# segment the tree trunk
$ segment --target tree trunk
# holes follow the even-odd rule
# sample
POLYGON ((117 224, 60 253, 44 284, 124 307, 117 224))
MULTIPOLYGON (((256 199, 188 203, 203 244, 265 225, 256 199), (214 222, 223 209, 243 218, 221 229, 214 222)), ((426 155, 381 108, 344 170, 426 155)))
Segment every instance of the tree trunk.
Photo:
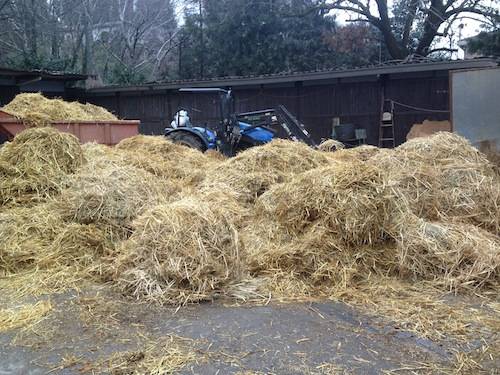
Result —
POLYGON ((85 2, 84 28, 84 53, 82 65, 82 74, 91 74, 92 59, 93 37, 92 32, 91 17, 89 0, 85 2))
POLYGON ((51 31, 51 56, 53 60, 58 60, 60 56, 59 41, 58 23, 57 19, 58 13, 58 4, 56 4, 56 1, 51 1, 51 7, 50 11, 51 19, 50 25, 51 31))
POLYGON ((202 0, 199 0, 199 14, 200 20, 199 24, 200 30, 200 52, 199 50, 200 56, 200 78, 204 78, 204 60, 205 58, 204 53, 205 55, 204 46, 204 42, 203 21, 203 5, 202 0))
POLYGON ((431 3, 430 9, 427 14, 424 25, 422 37, 420 38, 419 43, 416 50, 416 53, 425 56, 428 54, 429 48, 437 34, 440 26, 444 23, 444 17, 445 7, 441 0, 432 0, 431 3))
POLYGON ((384 23, 378 26, 377 26, 381 32, 383 36, 387 49, 392 58, 395 59, 401 60, 407 57, 409 53, 406 47, 401 44, 395 37, 390 28, 390 23, 388 24, 384 23))
POLYGON ((397 40, 392 30, 391 25, 391 21, 389 17, 388 12, 387 0, 376 0, 377 5, 380 17, 374 24, 381 32, 383 36, 388 50, 390 54, 393 59, 404 59, 408 55, 408 51, 406 47, 397 40))
POLYGON ((29 47, 28 48, 32 61, 38 60, 38 52, 37 29, 37 19, 36 4, 36 0, 31 0, 30 9, 29 11, 30 13, 29 37, 28 42, 29 47))

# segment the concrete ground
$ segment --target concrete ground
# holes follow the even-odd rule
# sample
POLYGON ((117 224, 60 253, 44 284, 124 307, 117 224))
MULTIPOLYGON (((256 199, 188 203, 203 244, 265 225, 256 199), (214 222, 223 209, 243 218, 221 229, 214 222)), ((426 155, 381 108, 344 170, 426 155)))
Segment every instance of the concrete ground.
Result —
MULTIPOLYGON (((378 321, 345 304, 331 301, 286 304, 272 303, 265 305, 226 305, 222 302, 186 306, 179 309, 127 302, 97 291, 89 291, 82 294, 70 293, 51 298, 54 309, 44 320, 30 329, 9 331, 0 335, 0 375, 17 374, 37 374, 130 373, 95 367, 96 362, 117 352, 131 351, 138 354, 145 346, 145 342, 171 336, 187 338, 196 358, 173 372, 183 374, 377 374, 448 373, 443 369, 452 367, 453 348, 444 342, 435 343, 400 330, 386 321, 378 321)), ((494 373, 500 363, 497 357, 486 373, 494 373)))

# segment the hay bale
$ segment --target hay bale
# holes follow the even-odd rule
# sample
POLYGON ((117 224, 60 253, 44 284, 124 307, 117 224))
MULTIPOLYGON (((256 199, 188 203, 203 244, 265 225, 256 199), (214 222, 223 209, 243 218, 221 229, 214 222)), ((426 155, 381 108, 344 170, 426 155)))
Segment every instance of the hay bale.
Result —
POLYGON ((113 248, 113 244, 107 235, 105 227, 98 227, 93 224, 86 225, 84 224, 71 223, 66 225, 61 225, 59 232, 54 238, 51 244, 42 251, 38 252, 35 258, 36 266, 40 268, 49 269, 53 269, 58 267, 71 266, 87 267, 96 265, 101 256, 105 254, 107 250, 113 248))
POLYGON ((395 246, 391 243, 385 243, 380 246, 369 245, 361 246, 347 246, 338 239, 336 234, 319 224, 307 229, 304 233, 297 235, 286 235, 286 230, 275 225, 270 221, 264 222, 260 224, 247 227, 243 229, 242 237, 245 248, 247 263, 250 271, 253 276, 267 279, 267 286, 274 293, 281 297, 297 297, 301 295, 336 295, 356 286, 365 281, 375 274, 382 274, 386 275, 394 272, 397 268, 397 254, 395 246))
POLYGON ((62 220, 57 215, 51 205, 47 204, 41 204, 36 206, 27 208, 17 207, 6 210, 0 214, 0 251, 0 270, 6 274, 16 273, 34 265, 39 254, 43 253, 50 247, 58 233, 62 225, 62 220))
POLYGON ((149 136, 139 135, 121 141, 116 148, 122 152, 122 156, 126 162, 139 168, 144 169, 158 177, 169 179, 177 179, 182 181, 184 185, 196 185, 204 179, 207 167, 218 162, 218 160, 209 157, 197 150, 173 143, 164 137, 160 136, 149 136))
POLYGON ((17 135, 12 142, 2 148, 2 152, 0 156, 0 205, 18 199, 25 195, 39 197, 45 197, 60 191, 64 185, 68 175, 74 173, 84 162, 83 153, 77 138, 72 135, 60 132, 51 128, 34 128, 25 130, 17 135))
POLYGON ((199 200, 207 202, 212 205, 215 210, 223 209, 223 214, 230 219, 230 221, 238 227, 245 225, 247 220, 251 220, 252 210, 251 208, 245 206, 244 202, 240 202, 238 193, 228 186, 221 184, 214 184, 208 187, 204 186, 194 189, 191 191, 183 190, 180 195, 183 196, 189 195, 199 200))
POLYGON ((258 208, 262 208, 266 214, 274 218, 292 233, 301 233, 314 225, 319 224, 333 233, 339 241, 353 245, 379 242, 385 239, 387 227, 391 221, 391 216, 393 212, 392 202, 386 197, 386 184, 383 171, 373 165, 358 162, 342 163, 338 162, 326 167, 313 169, 291 178, 289 182, 284 183, 273 186, 257 200, 258 208))
POLYGON ((413 213, 420 217, 433 221, 438 220, 448 220, 468 222, 479 226, 498 234, 500 230, 500 180, 493 167, 481 153, 460 136, 449 133, 439 133, 427 138, 417 138, 403 144, 394 151, 375 155, 369 162, 374 163, 386 172, 393 188, 395 199, 406 203, 413 213))
POLYGON ((116 161, 116 162, 121 161, 120 154, 115 148, 106 145, 93 142, 81 144, 82 151, 86 160, 90 164, 96 164, 103 160, 105 161, 110 159, 116 161))
POLYGON ((487 158, 493 166, 497 174, 500 175, 500 152, 490 151, 489 151, 485 154, 487 158))
POLYGON ((126 294, 149 301, 179 304, 213 298, 227 282, 239 274, 239 242, 236 230, 223 208, 195 198, 188 197, 174 203, 159 205, 145 213, 134 222, 135 229, 131 237, 124 244, 122 255, 118 257, 115 263, 117 269, 116 282, 126 294))
POLYGON ((331 152, 343 149, 345 148, 345 145, 339 141, 332 139, 328 139, 324 141, 318 146, 318 150, 321 151, 327 152, 331 152))
POLYGON ((483 154, 469 143, 464 137, 453 133, 445 132, 438 132, 428 137, 422 137, 409 140, 396 148, 399 154, 408 156, 415 160, 424 161, 429 164, 439 164, 459 160, 463 162, 471 163, 484 164, 485 158, 483 154))
POLYGON ((300 142, 294 142, 286 140, 275 140, 265 145, 251 148, 240 153, 236 157, 228 159, 209 168, 206 173, 207 177, 200 186, 210 187, 215 184, 220 184, 228 186, 239 194, 239 200, 251 203, 274 184, 282 182, 295 175, 318 166, 329 164, 329 160, 325 153, 319 152, 300 142))
POLYGON ((386 149, 381 149, 377 147, 369 145, 362 145, 353 148, 345 149, 341 149, 331 155, 331 159, 339 161, 364 161, 368 160, 380 152, 386 149))
POLYGON ((206 151, 205 154, 208 158, 220 162, 224 161, 228 159, 229 158, 220 152, 212 149, 210 149, 206 151))
POLYGON ((309 284, 316 285, 325 281, 334 279, 338 273, 336 269, 331 273, 333 264, 338 253, 342 251, 342 247, 333 235, 319 226, 313 227, 305 234, 301 236, 287 236, 284 228, 277 227, 268 222, 256 228, 245 228, 243 238, 250 271, 257 276, 268 275, 269 273, 288 274, 290 278, 306 278, 309 284))
POLYGON ((103 108, 90 104, 83 104, 76 102, 67 102, 61 99, 51 99, 45 98, 41 93, 23 93, 18 95, 9 103, 0 109, 22 120, 26 125, 32 127, 41 127, 50 126, 52 122, 59 121, 67 122, 72 121, 114 121, 119 119, 115 116, 103 108))
POLYGON ((138 135, 124 139, 115 146, 121 150, 146 152, 150 154, 154 154, 160 156, 167 157, 171 154, 178 153, 188 149, 187 147, 174 143, 163 136, 157 136, 138 135))
POLYGON ((147 172, 131 166, 118 165, 111 161, 96 169, 91 164, 72 177, 67 188, 62 191, 58 201, 59 211, 66 220, 84 224, 99 223, 126 227, 129 223, 153 204, 157 204, 167 199, 168 195, 175 191, 175 187, 157 179, 147 172))
POLYGON ((451 289, 474 288, 485 287, 498 284, 500 273, 500 241, 498 237, 472 225, 437 222, 428 222, 422 219, 410 216, 402 224, 398 240, 400 269, 403 276, 412 275, 417 278, 433 280, 436 285, 440 285, 451 289))

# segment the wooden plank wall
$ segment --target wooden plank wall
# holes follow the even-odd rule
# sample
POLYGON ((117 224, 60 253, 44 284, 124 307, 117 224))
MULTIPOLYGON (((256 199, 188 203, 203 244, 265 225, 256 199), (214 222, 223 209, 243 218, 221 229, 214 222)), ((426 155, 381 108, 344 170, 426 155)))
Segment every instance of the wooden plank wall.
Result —
MULTIPOLYGON (((270 87, 266 85, 255 88, 238 88, 234 90, 236 101, 235 108, 239 112, 270 108, 282 103, 303 122, 317 141, 331 136, 333 117, 340 117, 341 123, 353 123, 358 128, 366 128, 369 144, 377 145, 378 141, 381 93, 383 89, 385 97, 399 102, 417 107, 421 109, 412 109, 396 106, 395 121, 396 145, 404 142, 411 126, 426 119, 435 120, 449 119, 449 113, 427 112, 423 109, 449 110, 448 75, 428 74, 411 77, 392 77, 384 81, 373 79, 368 81, 334 82, 328 84, 303 86, 301 82, 285 87, 270 87)), ((78 95, 77 99, 90 102, 104 107, 126 119, 141 119, 140 131, 144 134, 162 134, 164 129, 170 122, 177 108, 183 106, 196 109, 190 111, 191 120, 197 124, 213 123, 218 120, 218 103, 217 96, 213 94, 192 94, 180 93, 173 90, 136 91, 101 94, 89 92, 78 95)))
POLYGON ((20 92, 18 86, 0 86, 0 107, 8 103, 20 92))

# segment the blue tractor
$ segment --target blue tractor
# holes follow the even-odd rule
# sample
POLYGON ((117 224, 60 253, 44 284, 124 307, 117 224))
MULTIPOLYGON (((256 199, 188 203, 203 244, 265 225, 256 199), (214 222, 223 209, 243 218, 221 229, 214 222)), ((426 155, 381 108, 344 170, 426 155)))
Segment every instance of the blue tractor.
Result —
POLYGON ((233 113, 234 104, 231 90, 216 88, 194 88, 192 89, 180 89, 181 92, 198 93, 215 93, 219 95, 220 111, 221 117, 219 122, 214 127, 192 125, 190 120, 188 111, 183 108, 179 108, 170 127, 165 129, 165 136, 174 142, 199 150, 203 152, 210 149, 216 150, 227 156, 233 156, 240 151, 257 145, 261 145, 270 142, 280 133, 286 138, 296 141, 301 141, 313 147, 317 145, 304 127, 284 106, 280 105, 276 108, 243 113, 233 113))

